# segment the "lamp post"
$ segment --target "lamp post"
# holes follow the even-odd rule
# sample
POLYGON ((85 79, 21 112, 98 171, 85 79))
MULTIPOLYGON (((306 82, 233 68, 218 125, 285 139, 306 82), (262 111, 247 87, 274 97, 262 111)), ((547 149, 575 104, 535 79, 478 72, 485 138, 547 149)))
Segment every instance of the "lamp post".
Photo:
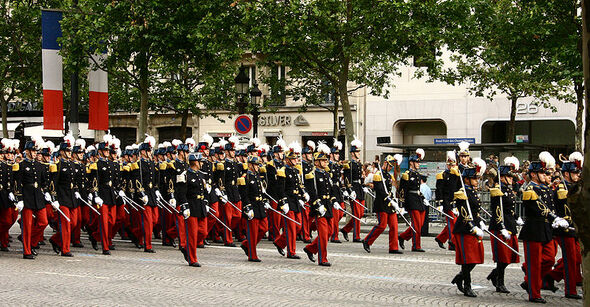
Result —
POLYGON ((236 91, 239 95, 237 105, 239 114, 244 114, 247 105, 247 101, 245 99, 246 94, 248 94, 249 85, 249 81, 250 81, 248 76, 245 72, 245 67, 241 65, 238 75, 234 78, 235 83, 236 91))
POLYGON ((250 92, 251 100, 252 98, 253 109, 251 113, 253 117, 253 136, 257 138, 258 132, 258 120, 260 113, 258 107, 258 101, 262 94, 261 90, 260 90, 256 81, 254 81, 254 85, 251 91, 250 92))

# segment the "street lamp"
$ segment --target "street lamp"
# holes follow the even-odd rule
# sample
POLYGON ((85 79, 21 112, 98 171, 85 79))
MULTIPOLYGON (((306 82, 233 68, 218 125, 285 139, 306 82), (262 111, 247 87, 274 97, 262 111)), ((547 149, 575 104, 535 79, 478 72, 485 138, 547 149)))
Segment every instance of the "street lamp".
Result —
POLYGON ((254 79, 254 85, 251 91, 250 90, 250 95, 252 100, 253 108, 252 113, 251 113, 253 117, 253 136, 257 137, 258 133, 258 118, 260 114, 258 107, 258 101, 259 99, 262 95, 262 93, 258 86, 257 82, 254 79))
POLYGON ((249 85, 249 81, 250 81, 248 76, 245 72, 245 67, 241 65, 238 75, 234 78, 237 95, 239 95, 237 105, 239 113, 241 114, 245 113, 245 109, 247 105, 245 98, 245 96, 248 92, 249 85))

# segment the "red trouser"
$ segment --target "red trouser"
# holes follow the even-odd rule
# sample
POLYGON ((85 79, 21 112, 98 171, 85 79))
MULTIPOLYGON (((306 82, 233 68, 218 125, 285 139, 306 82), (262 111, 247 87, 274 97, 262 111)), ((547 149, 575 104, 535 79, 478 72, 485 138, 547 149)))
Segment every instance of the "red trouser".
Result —
POLYGON ((220 214, 219 205, 217 201, 210 206, 212 210, 210 210, 209 215, 207 218, 207 234, 208 236, 211 232, 214 226, 218 223, 216 219, 213 216, 220 218, 220 214))
MULTIPOLYGON (((294 222, 283 217, 283 231, 281 235, 274 241, 279 247, 283 249, 287 246, 287 255, 291 256, 296 254, 296 235, 300 230, 300 226, 294 222)), ((296 220, 297 213, 293 212, 294 211, 290 211, 285 215, 292 219, 296 220)))
POLYGON ((176 215, 175 223, 177 230, 179 241, 179 246, 182 248, 186 249, 186 229, 185 222, 186 222, 182 213, 180 206, 177 206, 177 209, 180 213, 176 215))
POLYGON ((177 215, 175 212, 169 213, 171 212, 166 212, 165 215, 165 223, 164 223, 166 227, 166 239, 170 242, 174 240, 178 237, 178 231, 176 225, 176 219, 177 215))
POLYGON ((18 217, 18 212, 14 206, 9 207, 0 209, 0 246, 4 248, 8 246, 9 242, 9 231, 12 226, 15 222, 18 217))
MULTIPOLYGON (((341 210, 338 210, 334 209, 333 212, 333 216, 331 219, 332 226, 331 229, 331 236, 330 238, 332 241, 339 240, 338 233, 339 235, 339 223, 342 218, 344 214, 341 210)), ((344 208, 344 202, 340 203, 341 207, 344 208)))
POLYGON ((387 226, 389 226, 389 251, 398 250, 398 225, 397 214, 395 213, 378 212, 377 214, 378 224, 375 226, 373 228, 365 238, 364 241, 371 245, 372 245, 377 238, 381 235, 387 226))
POLYGON ((131 209, 130 214, 130 229, 133 235, 138 241, 139 244, 142 244, 143 240, 143 227, 142 222, 143 218, 142 215, 142 210, 140 209, 131 209))
MULTIPOLYGON (((269 233, 273 239, 275 239, 279 238, 282 221, 281 222, 282 217, 280 214, 268 209, 267 213, 270 220, 269 225, 270 226, 269 233)), ((276 202, 272 201, 271 202, 271 207, 276 210, 281 210, 276 202)))
POLYGON ((300 234, 302 238, 305 241, 311 240, 311 235, 310 237, 312 222, 312 217, 311 219, 309 215, 310 211, 310 208, 306 206, 304 207, 306 208, 302 208, 301 217, 302 215, 301 225, 302 223, 301 232, 300 234))
POLYGON ((246 231, 247 238, 241 244, 247 247, 248 251, 248 259, 253 260, 258 259, 256 248, 257 245, 261 240, 264 235, 268 229, 268 223, 266 218, 261 219, 253 218, 252 220, 248 220, 246 228, 247 232, 246 231))
POLYGON ((408 240, 412 237, 412 249, 421 249, 421 231, 424 221, 426 211, 411 210, 409 211, 411 218, 411 222, 412 226, 416 232, 414 232, 409 226, 399 237, 404 240, 408 240))
POLYGON ((115 211, 116 209, 116 217, 110 233, 111 239, 113 239, 118 231, 125 225, 128 217, 126 212, 125 211, 125 205, 117 205, 115 211))
POLYGON ((197 255, 197 249, 199 234, 199 219, 196 217, 190 217, 185 220, 185 227, 187 247, 187 251, 189 258, 189 264, 198 262, 197 255))
MULTIPOLYGON (((230 204, 229 203, 225 203, 222 210, 223 214, 223 222, 231 229, 235 229, 238 224, 240 220, 241 215, 239 211, 230 204)), ((232 231, 231 231, 224 227, 223 231, 223 235, 224 243, 229 244, 233 243, 232 231)), ((232 204, 241 209, 241 201, 232 204)))
POLYGON ((21 213, 22 225, 23 255, 31 255, 31 243, 37 245, 40 241, 43 235, 44 230, 47 226, 48 222, 45 208, 39 210, 35 210, 24 208, 21 213), (36 216, 33 219, 33 213, 36 216))
POLYGON ((452 211, 446 211, 444 212, 452 217, 453 218, 446 217, 447 224, 436 238, 440 241, 444 243, 448 240, 452 243, 452 231, 457 218, 453 212, 452 211))
POLYGON ((50 239, 59 246, 60 246, 62 253, 66 253, 70 252, 70 246, 72 230, 77 225, 79 217, 79 212, 78 208, 69 208, 61 205, 60 210, 70 219, 69 223, 64 216, 59 213, 58 227, 57 232, 50 239))
MULTIPOLYGON (((356 219, 352 218, 351 219, 341 230, 347 233, 353 230, 353 239, 356 240, 360 240, 360 221, 356 219)), ((365 204, 365 200, 360 201, 356 200, 359 202, 363 205, 363 206, 362 206, 357 203, 353 201, 351 203, 352 214, 358 218, 362 218, 364 215, 364 209, 363 207, 365 204)))
POLYGON ((94 232, 93 236, 96 241, 101 241, 103 251, 108 251, 110 246, 112 245, 111 236, 110 234, 116 219, 116 206, 103 204, 100 208, 99 211, 101 214, 98 219, 98 229, 94 232))
POLYGON ((72 236, 71 240, 75 243, 81 243, 80 239, 81 229, 83 225, 84 220, 83 215, 88 212, 86 211, 85 213, 84 209, 89 209, 87 206, 83 205, 73 209, 77 211, 76 215, 77 219, 77 221, 74 225, 73 223, 71 231, 72 232, 72 236))
POLYGON ((565 294, 577 294, 576 283, 577 283, 580 270, 581 260, 581 256, 578 243, 575 237, 559 236, 556 239, 562 251, 562 257, 555 267, 550 273, 550 276, 557 281, 564 279, 564 288, 565 294))
POLYGON ((153 229, 154 225, 157 220, 157 208, 147 205, 144 208, 142 216, 142 223, 144 243, 144 249, 148 250, 152 249, 152 239, 153 229))
POLYGON ((542 278, 551 271, 551 266, 547 266, 543 259, 545 255, 551 253, 554 244, 553 241, 544 244, 540 242, 527 241, 523 241, 525 254, 526 274, 524 279, 528 284, 529 299, 541 298, 540 292, 542 285, 542 278))
POLYGON ((317 228, 318 234, 312 243, 308 244, 305 248, 310 252, 314 254, 318 253, 318 264, 327 262, 327 246, 330 234, 330 221, 324 217, 315 217, 315 223, 317 228))
POLYGON ((208 227, 207 222, 207 218, 205 217, 201 218, 198 218, 199 227, 198 228, 198 232, 199 232, 197 244, 200 246, 204 245, 204 241, 207 235, 207 231, 208 227))

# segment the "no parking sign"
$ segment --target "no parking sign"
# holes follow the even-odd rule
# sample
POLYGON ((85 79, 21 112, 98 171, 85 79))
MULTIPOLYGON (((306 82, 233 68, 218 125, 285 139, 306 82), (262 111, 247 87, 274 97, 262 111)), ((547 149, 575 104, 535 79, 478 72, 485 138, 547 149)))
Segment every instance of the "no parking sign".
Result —
POLYGON ((236 118, 236 119, 234 123, 234 126, 237 133, 242 134, 246 134, 250 132, 252 128, 252 122, 250 118, 245 115, 241 115, 236 118))

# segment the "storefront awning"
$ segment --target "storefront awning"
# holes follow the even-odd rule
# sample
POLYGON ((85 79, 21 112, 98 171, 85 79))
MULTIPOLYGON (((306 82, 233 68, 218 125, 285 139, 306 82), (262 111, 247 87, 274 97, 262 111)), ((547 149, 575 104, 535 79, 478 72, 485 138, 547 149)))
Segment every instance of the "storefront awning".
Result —
MULTIPOLYGON (((14 138, 14 135, 15 131, 17 128, 21 123, 22 122, 8 122, 7 125, 8 137, 10 138, 14 138)), ((1 124, 0 127, 0 135, 3 135, 3 132, 1 124)))
MULTIPOLYGON (((44 129, 42 124, 38 125, 25 127, 24 134, 27 138, 33 135, 39 135, 44 138, 58 138, 64 136, 64 131, 60 130, 48 130, 44 129)), ((87 139, 94 139, 95 135, 94 130, 88 130, 88 123, 79 123, 80 137, 87 139)))

